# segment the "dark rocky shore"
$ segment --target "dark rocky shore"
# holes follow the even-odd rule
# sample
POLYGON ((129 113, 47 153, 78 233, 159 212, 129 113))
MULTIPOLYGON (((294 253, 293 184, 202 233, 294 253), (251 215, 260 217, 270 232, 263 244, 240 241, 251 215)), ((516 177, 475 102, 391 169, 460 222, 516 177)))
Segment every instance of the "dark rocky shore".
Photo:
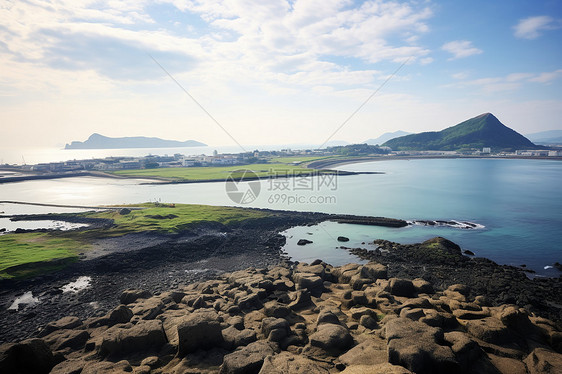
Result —
POLYGON ((491 306, 485 295, 471 296, 471 287, 456 283, 441 291, 436 290, 430 281, 420 278, 411 279, 389 277, 387 266, 373 262, 363 265, 352 264, 335 268, 318 260, 308 264, 293 264, 286 262, 260 269, 250 268, 156 294, 144 289, 129 289, 116 296, 120 304, 103 315, 84 319, 71 315, 45 325, 34 338, 0 346, 0 371, 8 373, 218 373, 227 374, 242 373, 277 374, 308 373, 312 374, 329 373, 359 374, 456 373, 560 373, 562 366, 562 333, 553 322, 529 313, 516 305, 491 306))
MULTIPOLYGON (((118 237, 96 238, 92 240, 93 249, 83 253, 82 260, 69 266, 65 270, 23 281, 0 280, 0 304, 4 310, 0 315, 0 343, 33 336, 42 325, 68 314, 84 318, 103 314, 116 305, 115 295, 130 287, 143 288, 159 292, 198 280, 214 277, 223 272, 244 269, 251 266, 262 267, 278 263, 282 258, 281 248, 286 239, 278 233, 296 225, 310 225, 329 219, 337 221, 341 219, 350 220, 352 216, 331 215, 319 213, 295 212, 276 212, 272 217, 255 220, 249 220, 240 224, 227 226, 214 222, 200 223, 178 234, 163 234, 152 232, 141 232, 118 237), (40 303, 17 312, 6 310, 17 297, 28 291, 40 299, 40 303), (92 286, 78 293, 61 293, 61 287, 81 276, 92 277, 92 286)), ((109 227, 111 221, 81 217, 74 214, 57 214, 55 219, 78 223, 85 223, 91 226, 79 230, 109 227)), ((359 221, 366 224, 392 225, 397 227, 406 225, 406 221, 377 217, 354 217, 359 221)), ((53 214, 18 216, 18 220, 53 220, 53 214)))
POLYGON ((358 362, 381 366, 374 373, 435 372, 452 372, 460 367, 467 372, 550 372, 535 369, 549 361, 557 371, 562 363, 555 352, 562 350, 560 279, 528 279, 521 269, 498 265, 488 260, 465 256, 455 244, 440 238, 416 245, 404 245, 378 240, 380 250, 347 249, 361 258, 377 261, 378 265, 344 267, 337 269, 318 261, 311 267, 289 263, 279 251, 286 239, 278 232, 296 225, 311 225, 327 219, 365 224, 405 225, 404 221, 379 218, 340 216, 312 213, 276 212, 276 216, 229 226, 205 222, 179 234, 167 235, 145 232, 94 241, 94 251, 64 271, 25 281, 1 281, 0 302, 6 309, 18 295, 30 290, 41 302, 17 312, 1 312, 0 317, 0 342, 15 342, 41 336, 0 352, 0 365, 15 365, 16 352, 43 351, 46 365, 60 363, 56 372, 78 373, 115 371, 156 372, 249 372, 284 373, 307 371, 361 373, 358 362), (203 351, 194 352, 193 344, 179 339, 179 324, 166 325, 171 317, 197 320, 191 333, 198 334, 199 322, 214 335, 203 351), (92 276, 91 286, 77 293, 61 292, 61 287, 80 276, 92 276), (345 343, 334 343, 331 332, 322 332, 323 318, 332 321, 345 343), (407 340, 420 338, 427 344, 412 351, 403 346, 407 340), (127 289, 143 290, 135 303, 120 295, 127 289), (267 303, 277 303, 285 315, 268 312, 267 303), (248 371, 235 365, 249 360, 254 362, 248 371), (406 284, 407 292, 393 291, 395 283, 406 284), (363 354, 377 360, 343 358, 363 354), (48 323, 68 316, 76 317, 56 323, 48 323), (370 272, 372 267, 384 269, 382 273, 370 272), (379 322, 376 315, 387 315, 379 322), (239 271, 235 277, 225 273, 239 271), (413 282, 387 278, 418 280, 413 282))

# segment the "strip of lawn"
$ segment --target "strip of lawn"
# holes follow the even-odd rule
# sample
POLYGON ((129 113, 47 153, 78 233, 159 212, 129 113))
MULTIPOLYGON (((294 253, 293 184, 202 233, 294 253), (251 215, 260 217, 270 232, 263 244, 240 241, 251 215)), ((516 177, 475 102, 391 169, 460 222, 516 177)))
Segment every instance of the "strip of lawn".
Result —
MULTIPOLYGON (((265 178, 279 176, 289 176, 301 174, 307 174, 318 173, 318 170, 308 168, 295 164, 290 164, 278 162, 278 163, 240 165, 226 166, 192 167, 168 168, 123 170, 115 171, 113 174, 132 177, 154 177, 177 181, 224 181, 230 176, 232 172, 243 170, 251 170, 260 178, 265 178)), ((233 177, 241 177, 243 173, 235 173, 233 177)))
POLYGON ((12 278, 35 273, 33 268, 48 267, 54 266, 57 267, 66 262, 70 263, 78 259, 78 253, 84 249, 83 245, 73 239, 50 235, 49 233, 20 233, 16 234, 7 234, 0 236, 0 278, 12 278), (21 266, 34 264, 36 266, 21 266))
MULTIPOLYGON (((126 216, 115 210, 89 213, 85 213, 88 217, 110 219, 114 220, 115 226, 109 229, 104 230, 105 235, 113 236, 142 231, 157 231, 167 233, 175 233, 183 230, 199 222, 217 222, 226 225, 238 223, 248 219, 257 219, 269 216, 271 213, 257 210, 233 207, 228 207, 188 204, 165 204, 145 203, 143 204, 131 205, 131 207, 141 207, 146 209, 136 210, 132 210, 126 216)), ((87 234, 91 230, 87 230, 83 233, 87 234)))
MULTIPOLYGON (((165 204, 146 203, 128 206, 144 208, 140 210, 130 210, 128 214, 123 214, 118 210, 78 213, 76 215, 93 218, 113 219, 114 223, 112 227, 103 229, 97 228, 69 231, 61 231, 22 233, 11 233, 0 235, 0 278, 23 278, 63 268, 72 262, 78 260, 78 254, 90 250, 89 242, 98 238, 119 236, 132 233, 150 231, 165 233, 176 233, 200 222, 216 222, 226 225, 236 224, 245 220, 263 218, 272 214, 264 211, 232 207, 225 207, 183 204, 165 204)), ((59 219, 64 220, 64 214, 59 219)))

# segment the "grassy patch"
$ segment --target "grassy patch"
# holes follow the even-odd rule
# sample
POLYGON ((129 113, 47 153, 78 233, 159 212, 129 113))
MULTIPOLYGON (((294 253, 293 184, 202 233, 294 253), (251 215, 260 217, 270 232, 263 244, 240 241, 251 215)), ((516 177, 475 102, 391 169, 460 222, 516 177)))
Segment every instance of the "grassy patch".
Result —
POLYGON ((319 160, 331 158, 334 158, 334 156, 290 156, 286 157, 276 157, 272 158, 271 162, 290 164, 300 164, 319 160))
MULTIPOLYGON (((114 220, 115 226, 103 232, 108 235, 122 235, 128 233, 142 231, 158 231, 170 233, 178 232, 190 226, 199 222, 217 222, 227 225, 240 222, 249 219, 256 219, 266 217, 269 213, 260 211, 233 207, 220 207, 203 205, 181 204, 177 204, 173 207, 169 206, 159 206, 153 203, 146 203, 133 206, 146 208, 141 210, 132 210, 128 215, 122 215, 117 211, 106 211, 102 212, 88 213, 88 217, 110 219, 114 220)), ((89 230, 82 232, 88 234, 89 230)))
POLYGON ((266 177, 284 175, 302 174, 317 172, 317 170, 308 168, 295 164, 276 162, 277 163, 239 165, 214 167, 216 166, 204 167, 166 168, 156 169, 121 170, 113 173, 119 175, 133 177, 154 177, 180 181, 203 181, 226 180, 232 172, 239 170, 251 170, 259 177, 266 177))
POLYGON ((72 261, 76 260, 79 249, 81 249, 81 244, 73 239, 54 236, 48 233, 24 233, 20 234, 8 234, 0 236, 0 277, 5 278, 21 277, 23 275, 33 273, 36 268, 41 266, 46 268, 61 266, 62 262, 56 260, 72 261), (37 266, 26 268, 25 264, 37 264, 37 266))
POLYGON ((164 233, 174 233, 188 228, 192 225, 202 222, 216 222, 226 225, 234 224, 250 219, 256 219, 268 217, 271 213, 256 210, 233 207, 223 207, 185 204, 169 205, 149 203, 130 206, 145 208, 140 210, 132 210, 127 215, 122 215, 116 210, 109 211, 78 213, 77 215, 94 218, 113 219, 115 225, 108 229, 94 228, 76 231, 6 234, 0 236, 0 278, 22 278, 61 269, 78 259, 78 253, 89 250, 88 242, 99 238, 126 235, 130 233, 146 231, 156 231, 164 233))

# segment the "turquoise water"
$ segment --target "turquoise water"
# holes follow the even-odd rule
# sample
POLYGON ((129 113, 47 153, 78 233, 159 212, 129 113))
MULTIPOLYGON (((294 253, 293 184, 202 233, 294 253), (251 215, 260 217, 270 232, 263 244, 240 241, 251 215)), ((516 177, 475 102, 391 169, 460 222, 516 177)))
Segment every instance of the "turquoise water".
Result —
MULTIPOLYGON (((342 166, 340 169, 355 171, 385 171, 385 175, 362 175, 351 178, 340 178, 338 189, 347 193, 339 194, 338 206, 344 207, 343 212, 364 215, 387 216, 409 220, 414 219, 466 220, 484 225, 485 229, 467 230, 445 227, 433 227, 417 226, 395 229, 328 223, 322 225, 310 236, 311 228, 297 228, 287 234, 295 239, 316 237, 321 246, 329 247, 330 251, 343 252, 334 248, 342 244, 331 238, 340 235, 349 236, 351 241, 343 245, 350 247, 369 247, 361 244, 379 238, 406 243, 420 242, 437 235, 447 237, 480 256, 490 258, 500 263, 515 265, 525 264, 540 275, 557 276, 558 270, 543 267, 562 261, 562 200, 560 188, 562 184, 562 162, 546 160, 453 159, 447 160, 419 160, 375 162, 342 166)), ((306 247, 298 247, 289 239, 286 251, 296 259, 309 260, 312 256, 305 251, 316 251, 314 244, 306 247)), ((345 253, 341 257, 347 262, 349 254, 345 253)))
MULTIPOLYGON (((408 220, 429 219, 471 221, 486 226, 480 230, 466 230, 442 227, 424 227, 418 226, 396 229, 346 225, 322 228, 311 236, 316 238, 314 245, 296 248, 291 254, 295 259, 318 258, 322 254, 333 263, 352 260, 344 250, 335 250, 336 244, 324 231, 350 237, 349 247, 379 238, 408 243, 427 239, 437 235, 444 236, 481 256, 490 258, 500 263, 516 265, 525 264, 542 275, 557 276, 559 272, 543 267, 562 261, 562 201, 560 190, 562 183, 562 162, 546 160, 455 159, 423 160, 374 162, 340 166, 340 170, 361 171, 382 171, 386 174, 360 175, 340 177, 330 188, 297 189, 296 184, 289 183, 288 190, 279 190, 269 181, 262 181, 259 197, 249 206, 264 208, 394 217, 408 220), (305 198, 298 203, 279 198, 281 196, 305 198)), ((70 178, 54 180, 42 180, 0 185, 0 199, 46 203, 88 205, 134 203, 159 200, 165 202, 209 204, 214 205, 237 205, 227 197, 224 183, 210 183, 159 185, 144 185, 135 180, 116 180, 100 178, 70 178)), ((0 205, 0 211, 15 213, 24 207, 0 205)), ((295 232, 293 236, 309 235, 305 232, 295 232)))

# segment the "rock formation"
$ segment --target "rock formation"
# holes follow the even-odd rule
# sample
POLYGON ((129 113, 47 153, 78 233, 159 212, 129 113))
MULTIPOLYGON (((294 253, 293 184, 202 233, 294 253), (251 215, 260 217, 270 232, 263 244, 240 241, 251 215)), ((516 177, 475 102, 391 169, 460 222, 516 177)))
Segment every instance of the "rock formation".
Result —
POLYGON ((457 283, 440 292, 424 279, 389 278, 386 266, 372 262, 365 265, 350 264, 336 268, 317 260, 309 264, 285 264, 265 269, 249 269, 226 274, 217 279, 193 284, 156 295, 140 290, 126 290, 120 297, 121 304, 105 316, 82 321, 73 316, 49 323, 38 334, 37 338, 1 345, 0 350, 0 372, 5 373, 221 373, 225 374, 244 373, 345 373, 560 373, 562 369, 562 333, 553 322, 531 314, 514 305, 490 306, 482 296, 472 297, 468 287, 457 283))

